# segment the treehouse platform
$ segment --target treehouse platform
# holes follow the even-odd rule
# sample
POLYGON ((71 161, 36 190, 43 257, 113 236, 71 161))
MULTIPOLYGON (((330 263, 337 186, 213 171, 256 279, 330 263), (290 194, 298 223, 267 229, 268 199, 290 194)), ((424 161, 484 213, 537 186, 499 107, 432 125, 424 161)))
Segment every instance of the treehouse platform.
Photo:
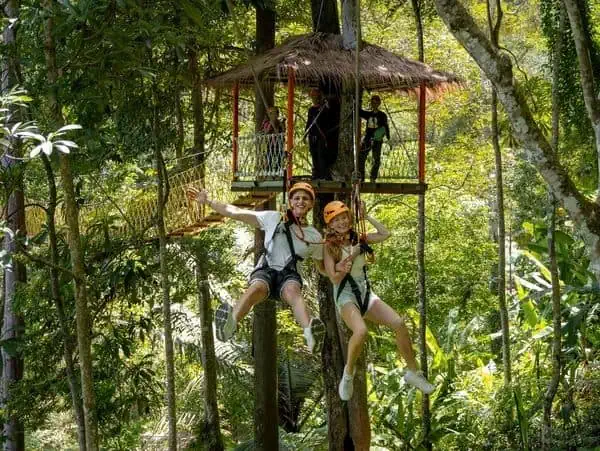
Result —
MULTIPOLYGON (((460 80, 452 74, 435 70, 426 64, 408 59, 377 46, 363 42, 360 51, 360 69, 357 80, 355 69, 355 49, 344 49, 341 36, 322 33, 314 33, 293 37, 276 47, 208 80, 207 84, 217 89, 230 88, 232 93, 232 157, 231 192, 270 193, 280 192, 296 180, 310 181, 319 193, 344 193, 352 190, 354 171, 333 166, 331 181, 312 177, 312 159, 306 140, 306 130, 311 127, 304 118, 309 106, 306 102, 307 95, 296 88, 318 87, 331 105, 339 106, 335 140, 338 157, 351 155, 360 140, 360 131, 353 127, 356 109, 349 112, 342 107, 342 96, 347 99, 357 81, 363 91, 392 94, 406 93, 413 110, 403 109, 401 115, 383 110, 391 121, 390 135, 383 145, 380 168, 376 179, 361 182, 361 191, 366 193, 421 194, 427 190, 425 178, 427 138, 426 113, 427 101, 460 84, 460 80), (286 111, 282 128, 275 133, 256 131, 256 125, 268 117, 255 117, 273 106, 286 111), (258 88, 262 104, 250 118, 248 106, 240 107, 240 90, 258 88), (279 96, 280 106, 267 104, 261 88, 269 84, 281 84, 287 87, 285 97, 279 96)), ((366 164, 367 172, 372 164, 370 152, 366 164)))

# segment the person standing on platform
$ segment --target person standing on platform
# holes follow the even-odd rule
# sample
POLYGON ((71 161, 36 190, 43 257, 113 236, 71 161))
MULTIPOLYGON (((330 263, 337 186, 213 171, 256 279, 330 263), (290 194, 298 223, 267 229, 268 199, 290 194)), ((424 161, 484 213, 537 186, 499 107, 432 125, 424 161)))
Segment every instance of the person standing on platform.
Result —
POLYGON ((370 174, 370 181, 375 182, 377 178, 381 162, 381 153, 384 136, 389 142, 390 134, 387 115, 383 112, 379 110, 381 104, 381 100, 379 96, 375 95, 371 97, 371 111, 360 110, 360 117, 367 121, 365 134, 359 155, 359 170, 362 182, 365 180, 365 170, 366 160, 369 152, 373 151, 373 159, 370 174))

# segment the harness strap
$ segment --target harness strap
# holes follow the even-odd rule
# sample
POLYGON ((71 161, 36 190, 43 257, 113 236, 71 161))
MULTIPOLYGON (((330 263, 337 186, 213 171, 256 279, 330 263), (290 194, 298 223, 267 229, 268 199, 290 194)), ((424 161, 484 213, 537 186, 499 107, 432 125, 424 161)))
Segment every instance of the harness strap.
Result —
POLYGON ((339 286, 336 298, 336 303, 342 291, 347 283, 349 283, 354 296, 358 307, 362 316, 366 315, 369 305, 369 301, 371 289, 369 279, 368 279, 366 266, 363 266, 363 272, 365 277, 366 283, 366 290, 364 298, 361 295, 359 287, 355 279, 348 273, 341 282, 339 286))
POLYGON ((300 256, 296 254, 291 233, 290 227, 293 223, 292 221, 288 221, 284 223, 284 229, 285 233, 292 257, 293 267, 295 271, 296 269, 296 263, 303 260, 303 257, 300 256))
MULTIPOLYGON (((282 223, 287 241, 292 257, 292 259, 286 264, 286 268, 293 270, 297 272, 296 262, 304 260, 303 257, 296 254, 291 233, 290 226, 294 222, 290 221, 285 222, 281 221, 278 225, 275 233, 278 233, 279 228, 282 223)), ((269 265, 266 259, 266 255, 267 251, 265 251, 261 256, 259 260, 259 266, 256 268, 262 269, 270 266, 269 265)))

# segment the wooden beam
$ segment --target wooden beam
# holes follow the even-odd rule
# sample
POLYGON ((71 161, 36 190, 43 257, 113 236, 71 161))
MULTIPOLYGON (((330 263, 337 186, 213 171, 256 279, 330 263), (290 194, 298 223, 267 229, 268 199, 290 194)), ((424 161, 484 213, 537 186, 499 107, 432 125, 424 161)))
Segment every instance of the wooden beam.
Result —
MULTIPOLYGON (((418 182, 406 183, 390 183, 380 182, 370 183, 361 183, 361 193, 416 194, 424 193, 427 189, 427 184, 418 182)), ((235 192, 253 192, 262 193, 268 192, 275 193, 282 192, 282 181, 232 181, 231 190, 235 192)), ((315 188, 318 193, 347 193, 352 191, 352 185, 350 182, 328 181, 307 181, 315 188)))

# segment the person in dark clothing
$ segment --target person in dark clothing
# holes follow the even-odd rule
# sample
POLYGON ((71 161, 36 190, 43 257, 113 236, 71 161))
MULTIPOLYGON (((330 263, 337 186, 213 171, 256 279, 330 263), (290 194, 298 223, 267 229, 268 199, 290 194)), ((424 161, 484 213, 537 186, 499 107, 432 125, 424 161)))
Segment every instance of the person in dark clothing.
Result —
POLYGON ((378 176, 381 160, 381 152, 384 137, 390 140, 390 134, 387 115, 383 112, 379 110, 381 104, 381 100, 379 96, 375 95, 371 97, 371 111, 360 110, 360 117, 367 120, 365 133, 359 155, 359 171, 361 176, 361 180, 365 180, 365 164, 369 152, 373 151, 373 160, 370 175, 370 181, 375 182, 378 176))
POLYGON ((318 179, 331 180, 331 159, 328 155, 329 151, 327 134, 330 127, 330 112, 319 88, 310 88, 309 95, 312 100, 313 104, 308 111, 307 121, 305 131, 307 135, 309 147, 312 159, 312 179, 318 179))

